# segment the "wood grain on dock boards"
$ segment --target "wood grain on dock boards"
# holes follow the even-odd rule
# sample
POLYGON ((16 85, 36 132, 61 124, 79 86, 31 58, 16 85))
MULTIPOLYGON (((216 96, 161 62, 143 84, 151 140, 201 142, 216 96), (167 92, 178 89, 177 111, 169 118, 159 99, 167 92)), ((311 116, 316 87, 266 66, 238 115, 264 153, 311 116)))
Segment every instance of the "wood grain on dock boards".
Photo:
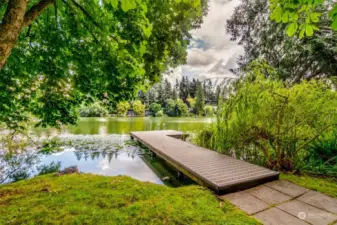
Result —
POLYGON ((197 146, 176 138, 185 134, 181 132, 170 130, 164 130, 162 131, 153 131, 131 132, 131 136, 146 146, 177 169, 198 183, 212 189, 217 192, 229 192, 246 189, 260 184, 269 181, 278 179, 280 173, 240 160, 238 160, 232 157, 218 153, 214 151, 197 146))

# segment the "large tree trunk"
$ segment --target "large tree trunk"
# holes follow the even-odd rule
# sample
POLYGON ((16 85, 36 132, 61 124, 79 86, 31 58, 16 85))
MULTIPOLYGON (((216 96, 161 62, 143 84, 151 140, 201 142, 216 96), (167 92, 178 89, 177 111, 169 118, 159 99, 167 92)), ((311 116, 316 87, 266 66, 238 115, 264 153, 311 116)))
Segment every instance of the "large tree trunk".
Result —
POLYGON ((26 12, 28 0, 9 0, 6 12, 0 25, 0 70, 1 70, 10 54, 12 49, 16 43, 23 24, 24 18, 26 12))
MULTIPOLYGON (((42 0, 37 3, 33 6, 26 12, 29 0, 9 0, 7 6, 6 12, 4 16, 0 25, 0 70, 2 69, 8 58, 11 53, 12 48, 14 47, 18 39, 20 32, 24 26, 29 26, 32 22, 32 21, 42 13, 45 8, 54 3, 57 0, 42 0)), ((4 3, 1 0, 0 3, 4 3)))

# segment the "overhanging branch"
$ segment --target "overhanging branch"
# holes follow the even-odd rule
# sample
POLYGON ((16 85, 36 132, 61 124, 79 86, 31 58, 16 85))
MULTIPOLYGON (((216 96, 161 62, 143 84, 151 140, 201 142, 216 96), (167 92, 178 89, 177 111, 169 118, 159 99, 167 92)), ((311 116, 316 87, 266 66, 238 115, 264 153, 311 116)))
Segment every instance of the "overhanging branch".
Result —
POLYGON ((54 4, 56 0, 41 0, 41 1, 32 6, 25 14, 24 18, 23 27, 28 26, 34 21, 34 19, 41 15, 42 12, 50 5, 54 4))

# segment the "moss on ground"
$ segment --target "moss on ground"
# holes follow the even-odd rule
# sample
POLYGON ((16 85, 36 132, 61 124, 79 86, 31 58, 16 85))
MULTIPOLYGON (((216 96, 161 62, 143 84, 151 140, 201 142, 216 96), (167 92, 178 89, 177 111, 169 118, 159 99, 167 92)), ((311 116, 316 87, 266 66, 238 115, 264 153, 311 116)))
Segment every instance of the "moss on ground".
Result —
POLYGON ((19 182, 0 186, 0 224, 246 224, 258 224, 258 222, 233 206, 228 202, 220 203, 211 192, 199 186, 189 186, 177 188, 173 188, 146 182, 141 182, 125 176, 109 177, 87 174, 74 174, 57 177, 54 173, 19 182))
POLYGON ((294 183, 312 190, 317 191, 335 198, 337 198, 337 179, 335 178, 318 178, 310 176, 304 176, 306 175, 301 176, 289 174, 281 174, 280 178, 294 183))

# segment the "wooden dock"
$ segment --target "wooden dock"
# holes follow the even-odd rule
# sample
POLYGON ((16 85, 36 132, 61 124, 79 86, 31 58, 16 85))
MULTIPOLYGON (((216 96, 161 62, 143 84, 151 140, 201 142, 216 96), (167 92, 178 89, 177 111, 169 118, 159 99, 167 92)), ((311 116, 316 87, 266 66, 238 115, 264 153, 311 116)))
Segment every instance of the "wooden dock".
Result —
POLYGON ((163 131, 154 131, 132 132, 130 133, 131 137, 136 139, 147 147, 157 155, 179 171, 199 184, 209 188, 217 192, 231 192, 246 189, 268 181, 279 179, 279 173, 241 160, 238 160, 232 157, 217 153, 217 152, 197 146, 179 139, 184 136, 184 133, 176 131, 165 130, 163 131))

